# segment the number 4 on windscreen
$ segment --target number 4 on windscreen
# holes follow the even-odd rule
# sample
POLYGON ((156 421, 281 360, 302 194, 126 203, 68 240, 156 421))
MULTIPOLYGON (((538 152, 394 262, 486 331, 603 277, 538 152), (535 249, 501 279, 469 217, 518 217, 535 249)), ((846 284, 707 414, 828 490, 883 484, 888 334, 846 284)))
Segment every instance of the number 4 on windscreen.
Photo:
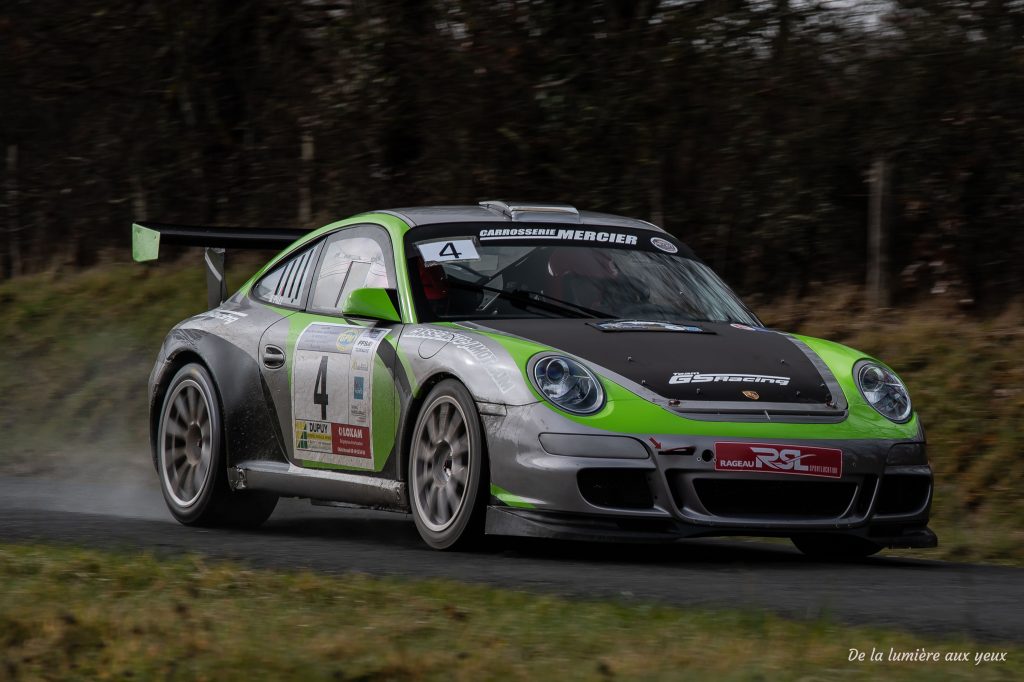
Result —
POLYGON ((433 242, 417 245, 421 255, 426 263, 436 263, 460 260, 479 260, 479 255, 472 239, 458 239, 445 241, 433 242))

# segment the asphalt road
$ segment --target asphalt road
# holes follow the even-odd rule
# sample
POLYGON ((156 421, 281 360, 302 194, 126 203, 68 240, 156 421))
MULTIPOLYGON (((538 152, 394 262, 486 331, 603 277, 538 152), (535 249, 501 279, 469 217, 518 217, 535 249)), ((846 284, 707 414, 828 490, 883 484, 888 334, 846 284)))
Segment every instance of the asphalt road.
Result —
POLYGON ((853 564, 828 564, 808 560, 786 545, 716 540, 689 541, 671 546, 585 545, 535 541, 498 543, 486 550, 470 553, 440 553, 423 546, 410 519, 404 515, 310 506, 306 501, 282 500, 272 519, 259 531, 202 530, 182 527, 171 519, 154 484, 46 480, 34 478, 0 477, 0 542, 41 542, 172 555, 190 552, 239 561, 258 567, 303 568, 330 573, 355 571, 373 574, 444 578, 588 598, 609 597, 684 606, 759 608, 796 618, 827 616, 843 622, 893 627, 938 635, 966 635, 985 640, 1024 641, 1024 569, 905 559, 884 555, 853 564))

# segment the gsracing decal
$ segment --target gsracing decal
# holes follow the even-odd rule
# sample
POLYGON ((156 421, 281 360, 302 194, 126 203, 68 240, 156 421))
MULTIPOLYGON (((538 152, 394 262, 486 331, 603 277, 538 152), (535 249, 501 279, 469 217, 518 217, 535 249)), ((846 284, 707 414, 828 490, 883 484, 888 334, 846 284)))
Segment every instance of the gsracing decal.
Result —
POLYGON ((480 260, 480 256, 472 239, 453 239, 451 240, 417 244, 417 248, 426 264, 447 262, 480 260))
POLYGON ((577 241, 632 245, 637 245, 637 236, 623 233, 574 229, 542 228, 494 228, 481 230, 478 238, 482 241, 505 239, 537 239, 567 241, 577 241))
POLYGON ((425 327, 419 327, 404 331, 403 338, 441 341, 449 343, 472 356, 494 382, 501 393, 506 393, 515 387, 516 376, 505 368, 498 366, 498 358, 492 350, 479 340, 463 334, 425 327))
POLYGON ((789 385, 791 377, 767 375, 732 373, 706 373, 690 371, 692 372, 675 372, 669 380, 669 384, 689 384, 722 382, 733 383, 760 383, 784 386, 789 385))
POLYGON ((842 477, 843 459, 842 450, 829 448, 749 443, 717 442, 715 446, 715 470, 787 474, 835 478, 842 477))
POLYGON ((293 397, 295 458, 370 469, 373 465, 371 433, 372 403, 372 367, 377 348, 390 330, 329 323, 312 323, 303 330, 296 344, 293 368, 293 397))

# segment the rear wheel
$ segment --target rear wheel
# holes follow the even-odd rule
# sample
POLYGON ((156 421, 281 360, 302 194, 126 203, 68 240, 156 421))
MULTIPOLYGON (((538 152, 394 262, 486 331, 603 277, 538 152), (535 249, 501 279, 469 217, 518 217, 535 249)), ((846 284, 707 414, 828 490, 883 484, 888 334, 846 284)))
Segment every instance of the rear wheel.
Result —
POLYGON ((436 549, 465 548, 482 537, 486 497, 481 491, 489 479, 480 422, 474 401, 466 388, 456 380, 448 379, 438 384, 428 395, 420 412, 413 430, 408 475, 412 511, 417 528, 426 543, 436 549))
POLYGON ((803 554, 815 558, 829 560, 850 560, 868 557, 877 553, 882 549, 880 545, 855 536, 833 535, 808 535, 804 536, 795 536, 790 539, 803 554))
POLYGON ((191 363, 181 368, 172 380, 165 395, 160 415, 156 447, 157 468, 165 502, 174 518, 185 525, 215 525, 258 526, 268 518, 276 505, 277 496, 259 491, 232 492, 228 484, 224 455, 221 411, 213 381, 206 369, 198 363, 191 363))

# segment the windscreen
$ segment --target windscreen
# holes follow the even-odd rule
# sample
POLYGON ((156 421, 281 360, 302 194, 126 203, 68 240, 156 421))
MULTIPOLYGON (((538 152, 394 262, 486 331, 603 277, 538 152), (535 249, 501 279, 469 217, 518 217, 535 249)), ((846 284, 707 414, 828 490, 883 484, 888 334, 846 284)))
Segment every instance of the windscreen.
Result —
POLYGON ((421 321, 562 317, 573 317, 671 322, 718 321, 760 326, 759 322, 711 269, 694 257, 687 247, 665 233, 614 227, 538 226, 496 227, 492 224, 458 224, 417 228, 407 233, 406 242, 410 280, 421 321))

